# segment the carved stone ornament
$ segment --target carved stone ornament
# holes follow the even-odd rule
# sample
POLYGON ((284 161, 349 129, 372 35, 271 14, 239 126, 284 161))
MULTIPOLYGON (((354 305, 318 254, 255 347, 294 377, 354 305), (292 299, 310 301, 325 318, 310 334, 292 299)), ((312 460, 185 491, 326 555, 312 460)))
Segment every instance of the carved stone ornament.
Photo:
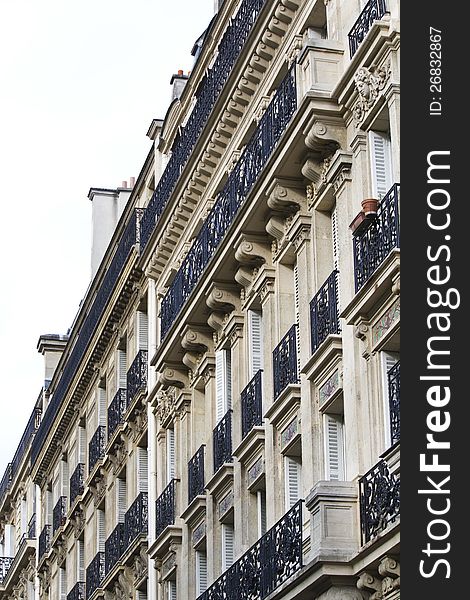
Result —
POLYGON ((187 370, 181 368, 181 363, 175 364, 166 363, 162 367, 161 371, 157 375, 158 384, 159 382, 164 389, 172 386, 180 388, 188 387, 189 382, 187 370))
POLYGON ((162 423, 167 421, 174 413, 176 404, 175 395, 172 390, 163 390, 158 393, 157 399, 158 398, 156 413, 159 417, 162 423))
POLYGON ((147 576, 148 568, 148 559, 147 554, 145 548, 141 548, 139 555, 136 556, 134 560, 134 581, 138 582, 147 576))
POLYGON ((379 67, 373 65, 369 68, 365 67, 361 67, 356 73, 354 77, 355 84, 359 97, 357 102, 353 109, 354 118, 360 123, 367 113, 375 103, 380 94, 384 89, 391 73, 391 66, 389 61, 386 65, 379 67))
POLYGON ((74 530, 74 535, 77 539, 81 534, 84 528, 85 524, 85 518, 84 511, 80 508, 75 511, 71 518, 71 522, 74 530))
MULTIPOLYGON (((89 485, 93 495, 94 501, 95 506, 99 505, 103 499, 105 495, 106 491, 106 480, 104 475, 101 474, 95 478, 93 483, 89 485)), ((116 450, 118 450, 119 446, 118 447, 116 450)))
POLYGON ((57 564, 60 565, 65 561, 67 553, 67 549, 65 536, 61 535, 60 535, 56 542, 55 547, 55 552, 56 556, 57 564))
POLYGON ((133 418, 129 421, 129 425, 130 429, 134 432, 134 439, 138 438, 144 431, 147 427, 148 419, 147 408, 145 400, 142 400, 139 407, 133 412, 133 418))
POLYGON ((363 600, 363 597, 359 590, 352 587, 340 586, 333 586, 326 592, 318 596, 317 600, 363 600))
POLYGON ((369 600, 386 600, 390 597, 395 597, 397 592, 400 588, 400 563, 393 557, 385 556, 381 561, 377 569, 378 573, 363 572, 360 576, 357 582, 357 586, 359 590, 364 590, 371 594, 369 600))

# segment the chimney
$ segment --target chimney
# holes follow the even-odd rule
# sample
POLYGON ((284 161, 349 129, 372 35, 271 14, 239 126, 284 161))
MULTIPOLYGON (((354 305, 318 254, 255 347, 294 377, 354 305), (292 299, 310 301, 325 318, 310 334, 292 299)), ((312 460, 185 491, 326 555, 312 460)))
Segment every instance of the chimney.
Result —
POLYGON ((184 89, 189 76, 184 74, 183 70, 179 69, 177 74, 173 74, 170 81, 170 85, 172 85, 172 89, 171 100, 172 101, 176 98, 180 98, 182 93, 184 89))
POLYGON ((68 341, 68 335, 52 334, 44 334, 39 337, 37 345, 38 352, 44 356, 44 388, 46 391, 52 379, 55 370, 58 364, 65 347, 68 341))

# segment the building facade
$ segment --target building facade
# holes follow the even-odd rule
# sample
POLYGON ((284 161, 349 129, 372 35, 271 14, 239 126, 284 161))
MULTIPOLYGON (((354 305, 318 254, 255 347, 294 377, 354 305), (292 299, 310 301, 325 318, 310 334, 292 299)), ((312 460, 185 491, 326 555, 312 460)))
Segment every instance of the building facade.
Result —
POLYGON ((0 599, 68 600, 123 598, 135 600, 376 599, 400 598, 399 531, 400 434, 399 103, 399 9, 396 0, 225 0, 194 48, 195 62, 190 75, 173 75, 173 99, 164 120, 153 120, 147 135, 154 142, 139 176, 130 188, 90 190, 94 219, 93 278, 68 337, 42 336, 38 345, 46 360, 46 381, 19 447, 2 480, 0 491, 0 599))

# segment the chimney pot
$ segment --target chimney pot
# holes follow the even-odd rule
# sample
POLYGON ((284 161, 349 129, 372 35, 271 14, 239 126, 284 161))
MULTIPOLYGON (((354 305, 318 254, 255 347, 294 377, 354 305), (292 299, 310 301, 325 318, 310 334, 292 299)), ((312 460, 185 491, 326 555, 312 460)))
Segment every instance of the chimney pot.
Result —
POLYGON ((130 177, 130 188, 133 188, 135 184, 135 177, 130 177))
POLYGON ((123 180, 121 186, 123 188, 127 188, 127 181, 123 180))
POLYGON ((181 76, 183 75, 183 70, 179 69, 181 70, 178 70, 178 75, 181 76))

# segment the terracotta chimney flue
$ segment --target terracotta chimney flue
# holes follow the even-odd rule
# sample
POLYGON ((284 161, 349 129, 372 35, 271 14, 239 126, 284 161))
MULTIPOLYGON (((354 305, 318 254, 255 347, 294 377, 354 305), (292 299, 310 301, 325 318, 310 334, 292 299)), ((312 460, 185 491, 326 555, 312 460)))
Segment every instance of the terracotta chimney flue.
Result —
POLYGON ((121 184, 122 189, 123 188, 127 188, 127 181, 123 180, 121 184))
POLYGON ((135 177, 130 177, 130 188, 133 188, 135 184, 135 177))

